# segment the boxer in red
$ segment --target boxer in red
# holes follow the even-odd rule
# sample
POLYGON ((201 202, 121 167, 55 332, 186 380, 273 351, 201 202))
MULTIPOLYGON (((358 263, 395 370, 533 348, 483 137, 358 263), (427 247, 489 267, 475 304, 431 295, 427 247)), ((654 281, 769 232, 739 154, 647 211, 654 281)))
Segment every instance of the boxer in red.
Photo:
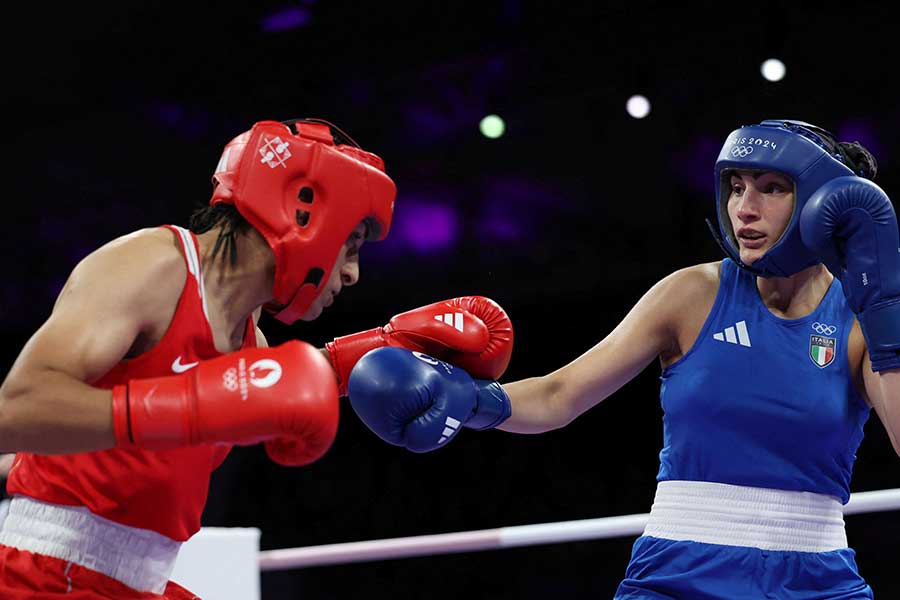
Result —
POLYGON ((195 597, 169 580, 180 544, 199 529, 210 473, 224 460, 232 445, 263 443, 269 456, 280 464, 300 466, 316 460, 328 450, 337 431, 338 399, 355 362, 368 350, 382 346, 401 346, 440 357, 485 378, 498 378, 510 361, 512 329, 503 310, 487 298, 469 297, 438 303, 395 317, 388 326, 337 339, 322 351, 296 340, 270 349, 256 323, 263 307, 284 323, 316 319, 344 287, 359 281, 358 253, 364 240, 383 240, 390 227, 396 189, 382 162, 330 123, 307 118, 288 122, 262 121, 227 144, 215 172, 211 205, 193 215, 190 230, 172 226, 141 230, 118 239, 93 252, 74 268, 47 321, 26 344, 0 389, 0 452, 17 452, 7 483, 12 502, 0 533, 0 598, 137 599, 195 597))

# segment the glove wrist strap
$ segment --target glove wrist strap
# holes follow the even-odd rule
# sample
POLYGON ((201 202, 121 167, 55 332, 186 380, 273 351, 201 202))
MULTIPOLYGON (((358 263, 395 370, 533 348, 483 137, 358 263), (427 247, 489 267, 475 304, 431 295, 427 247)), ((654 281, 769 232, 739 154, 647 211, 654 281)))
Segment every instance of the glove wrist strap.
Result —
POLYGON ((337 338, 332 342, 326 344, 337 379, 339 396, 348 396, 347 385, 350 372, 356 364, 367 352, 385 345, 382 326, 369 330, 337 338))
POLYGON ((189 378, 185 376, 169 376, 165 377, 131 380, 128 384, 127 394, 130 424, 130 436, 136 445, 145 449, 156 450, 175 448, 197 444, 201 441, 191 422, 188 384, 189 378))
POLYGON ((877 371, 900 368, 900 298, 893 298, 875 304, 865 309, 858 314, 858 318, 871 360, 873 371, 877 371))
POLYGON ((470 417, 464 423, 465 427, 478 430, 495 428, 511 416, 511 404, 508 396, 499 383, 495 381, 485 380, 474 380, 477 392, 475 409, 470 417))
POLYGON ((134 446, 131 430, 130 408, 128 397, 128 389, 126 385, 117 385, 112 388, 112 408, 113 426, 116 442, 116 446, 120 448, 134 446))

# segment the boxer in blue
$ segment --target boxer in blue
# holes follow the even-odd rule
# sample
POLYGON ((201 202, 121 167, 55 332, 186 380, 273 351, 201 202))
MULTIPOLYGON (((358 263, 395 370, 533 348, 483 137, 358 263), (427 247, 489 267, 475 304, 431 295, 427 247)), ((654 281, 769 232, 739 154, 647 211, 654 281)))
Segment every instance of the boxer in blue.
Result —
POLYGON ((652 287, 608 337, 578 359, 550 374, 503 385, 468 379, 465 373, 433 359, 398 349, 377 350, 364 357, 350 378, 350 400, 368 425, 386 440, 422 452, 444 444, 464 425, 476 428, 497 427, 511 432, 536 433, 562 427, 616 391, 658 357, 662 367, 661 401, 664 411, 664 438, 656 497, 644 535, 638 539, 616 599, 844 600, 873 598, 872 591, 860 576, 844 530, 842 504, 848 502, 850 475, 870 408, 874 408, 900 455, 900 260, 896 216, 887 195, 871 181, 876 171, 875 159, 860 144, 839 142, 830 133, 807 123, 777 120, 740 128, 729 136, 715 165, 719 241, 729 258, 676 271, 652 287))

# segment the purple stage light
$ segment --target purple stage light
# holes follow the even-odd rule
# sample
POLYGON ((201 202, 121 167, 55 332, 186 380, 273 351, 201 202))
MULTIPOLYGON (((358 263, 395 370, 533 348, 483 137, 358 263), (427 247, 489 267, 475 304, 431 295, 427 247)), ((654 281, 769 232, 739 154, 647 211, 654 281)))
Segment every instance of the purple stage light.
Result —
POLYGON ((187 108, 174 102, 153 100, 146 104, 145 109, 152 119, 167 129, 175 131, 180 135, 192 139, 204 137, 209 133, 211 117, 207 111, 187 108))
POLYGON ((475 227, 479 238, 506 242, 521 239, 528 228, 528 214, 532 210, 514 196, 488 194, 488 197, 479 211, 475 227))
POLYGON ((440 112, 437 107, 428 105, 408 106, 405 112, 410 125, 410 129, 417 134, 412 137, 412 141, 436 140, 449 135, 457 127, 450 116, 440 112))
POLYGON ((548 191, 536 180, 525 177, 507 175, 503 176, 486 177, 483 187, 485 194, 490 198, 505 202, 511 208, 522 203, 540 203, 548 197, 544 196, 548 191))
POLYGON ((481 187, 483 200, 479 205, 475 227, 476 232, 481 239, 503 242, 517 241, 533 236, 539 228, 539 223, 545 219, 554 219, 559 213, 571 210, 568 195, 538 179, 519 176, 496 176, 487 178, 481 187))
POLYGON ((675 173, 684 179, 683 183, 707 196, 714 194, 714 168, 718 155, 725 140, 724 137, 720 139, 712 136, 704 135, 694 139, 680 151, 673 152, 671 166, 675 173))
POLYGON ((884 145, 879 140, 875 124, 869 119, 858 118, 848 120, 840 124, 834 133, 835 133, 840 141, 846 141, 850 142, 857 141, 873 154, 878 162, 883 163, 887 161, 884 145))
POLYGON ((521 239, 523 235, 522 225, 508 215, 500 214, 489 214, 484 220, 480 222, 478 228, 479 232, 487 237, 502 241, 512 241, 521 239))
POLYGON ((282 9, 272 12, 262 18, 260 22, 261 29, 266 32, 276 32, 299 28, 307 25, 311 22, 312 16, 309 10, 301 7, 287 7, 282 9))
POLYGON ((160 103, 153 106, 153 112, 157 120, 162 124, 171 127, 177 126, 184 119, 186 110, 182 107, 174 104, 164 103, 160 103))
POLYGON ((445 205, 430 201, 424 201, 403 199, 398 202, 398 209, 392 229, 391 236, 395 235, 418 252, 433 252, 447 249, 455 244, 459 236, 459 218, 453 209, 445 205))

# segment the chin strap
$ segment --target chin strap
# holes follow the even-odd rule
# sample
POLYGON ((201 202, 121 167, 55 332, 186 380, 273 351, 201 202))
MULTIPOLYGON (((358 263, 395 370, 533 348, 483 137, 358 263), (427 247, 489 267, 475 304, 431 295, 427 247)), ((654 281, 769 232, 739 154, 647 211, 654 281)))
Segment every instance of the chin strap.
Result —
POLYGON ((720 248, 727 257, 731 258, 733 262, 743 269, 758 276, 762 276, 762 272, 754 268, 743 263, 740 259, 724 241, 719 233, 708 217, 705 221, 712 236, 720 248))

